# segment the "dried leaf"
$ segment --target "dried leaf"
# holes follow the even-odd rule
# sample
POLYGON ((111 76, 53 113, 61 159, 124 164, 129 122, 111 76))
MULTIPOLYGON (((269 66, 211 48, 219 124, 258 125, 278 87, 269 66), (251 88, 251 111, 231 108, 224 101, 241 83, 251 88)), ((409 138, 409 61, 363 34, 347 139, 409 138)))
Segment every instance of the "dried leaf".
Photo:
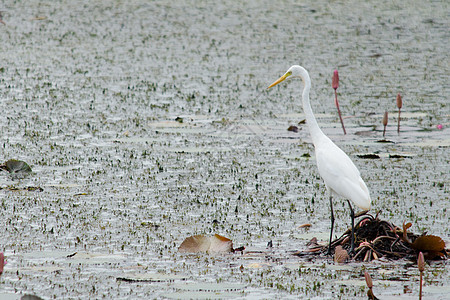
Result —
POLYGON ((316 237, 314 237, 306 244, 308 247, 309 248, 315 248, 320 247, 320 246, 316 237))
POLYGON ((413 225, 410 222, 405 224, 405 220, 403 223, 403 234, 402 239, 404 242, 411 243, 411 242, 408 237, 407 234, 407 229, 408 229, 413 225))
POLYGON ((336 246, 335 251, 334 257, 334 261, 339 264, 344 263, 349 259, 349 256, 347 251, 341 246, 336 246))
POLYGON ((184 253, 188 253, 205 252, 209 249, 211 244, 210 237, 207 237, 203 235, 196 235, 187 238, 183 241, 178 250, 179 252, 184 253))
POLYGON ((233 245, 231 240, 225 237, 216 234, 212 237, 208 237, 203 235, 197 235, 186 238, 179 247, 178 251, 182 253, 212 252, 213 253, 225 252, 229 252, 233 251, 232 247, 233 245))
POLYGON ((425 252, 426 251, 434 251, 438 252, 443 250, 445 247, 445 243, 440 237, 432 235, 424 235, 426 236, 421 236, 416 239, 410 246, 416 250, 425 252))
POLYGON ((210 237, 211 242, 209 252, 215 252, 213 253, 224 252, 231 252, 233 249, 233 245, 232 240, 229 239, 225 237, 216 234, 212 237, 210 237))
POLYGON ((297 227, 297 229, 304 228, 308 228, 312 226, 311 224, 307 223, 306 224, 302 224, 297 227))

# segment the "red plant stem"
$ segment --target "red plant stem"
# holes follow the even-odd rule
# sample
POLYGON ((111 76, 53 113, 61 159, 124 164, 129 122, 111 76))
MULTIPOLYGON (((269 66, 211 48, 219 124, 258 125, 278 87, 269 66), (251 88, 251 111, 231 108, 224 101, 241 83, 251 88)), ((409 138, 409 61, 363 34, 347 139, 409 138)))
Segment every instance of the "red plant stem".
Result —
POLYGON ((399 107, 398 116, 398 126, 397 131, 399 135, 400 132, 400 114, 401 110, 399 107))
POLYGON ((422 300, 422 291, 423 279, 422 275, 423 277, 423 273, 421 270, 420 275, 420 287, 419 296, 419 300, 422 300))
POLYGON ((384 125, 383 133, 383 137, 385 137, 386 127, 386 125, 384 125))
POLYGON ((335 88, 335 102, 338 112, 338 113, 343 130, 345 136, 346 132, 345 128, 341 114, 340 108, 339 105, 337 98, 337 91, 335 88))

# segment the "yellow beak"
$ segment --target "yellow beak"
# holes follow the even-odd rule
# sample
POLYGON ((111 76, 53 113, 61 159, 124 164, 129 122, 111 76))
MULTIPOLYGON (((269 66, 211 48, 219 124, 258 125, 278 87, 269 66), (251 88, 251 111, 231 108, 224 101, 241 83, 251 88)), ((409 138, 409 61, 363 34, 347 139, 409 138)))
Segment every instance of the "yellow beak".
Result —
POLYGON ((282 76, 277 80, 270 85, 267 89, 269 89, 285 80, 287 77, 291 75, 289 71, 288 73, 287 73, 282 76))

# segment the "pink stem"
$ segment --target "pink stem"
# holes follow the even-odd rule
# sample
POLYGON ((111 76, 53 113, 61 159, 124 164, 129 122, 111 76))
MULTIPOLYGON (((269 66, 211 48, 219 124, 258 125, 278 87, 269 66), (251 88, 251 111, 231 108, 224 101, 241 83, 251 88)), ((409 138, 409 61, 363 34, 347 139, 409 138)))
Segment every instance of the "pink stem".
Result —
POLYGON ((335 102, 338 112, 338 113, 343 130, 345 136, 346 132, 345 128, 341 114, 340 108, 339 105, 337 98, 337 92, 335 88, 335 102))
POLYGON ((423 272, 420 272, 420 287, 419 296, 419 300, 422 300, 422 288, 423 280, 422 276, 423 272))

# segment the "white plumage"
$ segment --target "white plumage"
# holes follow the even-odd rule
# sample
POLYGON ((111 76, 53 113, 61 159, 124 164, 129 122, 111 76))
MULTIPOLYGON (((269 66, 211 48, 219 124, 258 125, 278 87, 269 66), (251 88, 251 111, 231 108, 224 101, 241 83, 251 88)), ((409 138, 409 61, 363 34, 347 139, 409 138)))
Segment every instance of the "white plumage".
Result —
MULTIPOLYGON (((331 225, 329 253, 331 253, 331 245, 334 222, 334 216, 332 202, 332 195, 335 194, 353 202, 357 206, 363 210, 369 210, 371 205, 371 200, 368 188, 360 175, 359 171, 350 158, 335 144, 325 135, 319 127, 311 108, 309 98, 309 93, 311 86, 311 81, 308 73, 302 66, 294 65, 288 69, 288 71, 276 81, 268 87, 270 88, 274 86, 288 78, 302 78, 304 85, 302 95, 302 101, 303 107, 310 133, 315 148, 316 160, 319 173, 324 181, 330 196, 331 218, 331 225)), ((354 246, 354 213, 349 201, 352 220, 351 252, 353 252, 354 246)))

